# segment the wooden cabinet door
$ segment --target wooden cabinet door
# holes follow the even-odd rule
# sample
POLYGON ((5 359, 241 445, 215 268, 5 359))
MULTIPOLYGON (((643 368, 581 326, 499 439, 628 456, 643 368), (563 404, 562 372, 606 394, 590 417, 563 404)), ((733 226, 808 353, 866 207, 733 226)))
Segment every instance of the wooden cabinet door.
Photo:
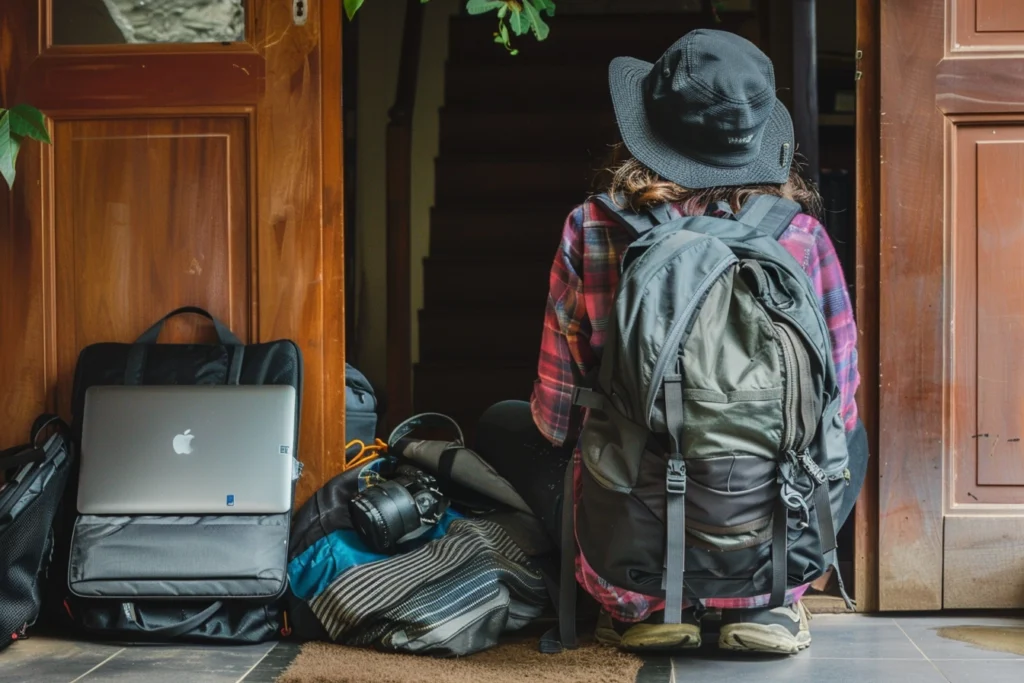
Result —
MULTIPOLYGON (((302 348, 305 364, 299 455, 306 468, 297 492, 300 503, 337 471, 344 445, 344 332, 341 127, 341 3, 282 0, 150 0, 6 0, 0 4, 0 105, 30 102, 52 118, 52 147, 27 143, 19 159, 14 191, 0 190, 0 446, 23 442, 33 417, 47 408, 68 415, 76 355, 86 345, 101 341, 130 341, 165 313, 184 304, 211 310, 248 343, 290 337, 302 348)), ((203 320, 187 317, 168 324, 163 340, 208 339, 211 331, 203 320)))
POLYGON ((881 123, 880 496, 879 595, 881 609, 998 608, 1024 607, 1024 204, 1024 3, 1014 0, 881 0, 881 123))

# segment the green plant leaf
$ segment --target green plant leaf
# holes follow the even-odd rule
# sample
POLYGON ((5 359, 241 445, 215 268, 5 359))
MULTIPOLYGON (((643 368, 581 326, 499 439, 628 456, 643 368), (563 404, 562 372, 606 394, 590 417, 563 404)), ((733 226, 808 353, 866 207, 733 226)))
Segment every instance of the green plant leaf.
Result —
POLYGON ((544 21, 540 13, 534 5, 531 0, 523 0, 523 11, 528 17, 535 36, 538 41, 543 41, 548 37, 550 30, 548 26, 544 21))
POLYGON ((533 0, 534 5, 540 12, 547 12, 548 16, 551 17, 555 15, 555 3, 551 0, 533 0))
POLYGON ((357 12, 363 4, 365 0, 344 0, 344 8, 347 16, 350 21, 354 18, 357 12))
POLYGON ((507 25, 503 24, 501 26, 501 37, 504 44, 509 45, 509 33, 507 25))
POLYGON ((499 19, 504 19, 508 12, 509 7, 507 4, 503 4, 503 5, 498 11, 498 15, 499 19))
POLYGON ((504 7, 507 4, 502 0, 468 0, 466 6, 467 12, 472 15, 481 14, 504 7))
POLYGON ((19 104, 9 110, 11 134, 15 137, 28 137, 44 143, 50 144, 51 140, 46 125, 44 115, 36 108, 26 104, 19 104))
POLYGON ((511 17, 510 21, 512 28, 516 34, 521 36, 530 30, 530 21, 525 12, 526 11, 514 11, 511 17))
POLYGON ((13 187, 15 176, 15 160, 20 145, 12 139, 10 125, 10 116, 8 111, 2 110, 0 113, 0 174, 6 182, 9 188, 13 187))

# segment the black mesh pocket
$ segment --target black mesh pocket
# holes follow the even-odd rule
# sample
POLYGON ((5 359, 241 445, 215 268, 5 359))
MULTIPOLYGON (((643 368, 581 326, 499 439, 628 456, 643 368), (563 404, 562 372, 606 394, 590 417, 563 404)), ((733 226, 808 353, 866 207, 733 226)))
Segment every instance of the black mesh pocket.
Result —
POLYGON ((12 507, 12 513, 6 521, 0 519, 0 650, 11 643, 13 634, 19 633, 26 624, 32 624, 39 614, 41 601, 40 586, 42 573, 45 569, 53 547, 52 523, 66 484, 68 469, 66 461, 57 465, 51 460, 43 464, 33 476, 33 480, 38 483, 38 490, 33 491, 33 486, 26 487, 12 507))

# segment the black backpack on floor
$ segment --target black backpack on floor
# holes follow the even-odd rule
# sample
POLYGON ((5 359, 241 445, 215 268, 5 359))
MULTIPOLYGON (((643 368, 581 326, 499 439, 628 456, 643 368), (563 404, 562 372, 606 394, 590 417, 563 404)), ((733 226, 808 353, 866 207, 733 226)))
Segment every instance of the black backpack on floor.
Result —
POLYGON ((74 455, 68 426, 55 415, 41 415, 32 426, 30 443, 0 452, 0 471, 3 475, 0 491, 0 651, 25 635, 27 628, 33 625, 41 610, 41 580, 48 566, 53 546, 52 525, 67 482, 74 455), (50 426, 58 428, 44 443, 40 439, 50 426))
MULTIPOLYGON (((278 515, 172 517, 168 516, 137 517, 78 515, 76 503, 78 480, 76 467, 57 524, 53 570, 49 579, 48 613, 72 629, 90 637, 126 640, 182 641, 216 643, 255 643, 270 640, 288 632, 282 601, 287 588, 287 549, 291 512, 278 515), (157 555, 160 531, 184 524, 207 527, 193 542, 184 542, 178 555, 160 553, 166 566, 151 560, 157 555), (231 563, 238 566, 230 581, 223 578, 231 568, 219 566, 217 576, 204 581, 198 548, 215 549, 219 543, 243 543, 237 552, 217 552, 216 564, 231 563), (133 557, 120 563, 112 579, 115 556, 123 557, 123 547, 134 548, 133 557)), ((225 326, 203 309, 188 306, 171 312, 132 343, 98 343, 82 350, 76 368, 72 404, 74 443, 80 444, 85 393, 91 386, 136 384, 155 385, 289 385, 297 392, 296 427, 301 413, 302 359, 299 347, 291 340, 245 345, 225 326), (163 323, 169 318, 186 312, 201 315, 212 320, 218 339, 215 344, 157 344, 163 323)))

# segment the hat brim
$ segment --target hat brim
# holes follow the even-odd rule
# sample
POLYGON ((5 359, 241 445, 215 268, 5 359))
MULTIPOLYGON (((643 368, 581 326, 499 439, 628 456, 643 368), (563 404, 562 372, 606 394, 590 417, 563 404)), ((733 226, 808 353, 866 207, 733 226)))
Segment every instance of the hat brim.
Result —
POLYGON ((713 187, 764 184, 783 184, 788 180, 794 145, 793 123, 784 105, 776 99, 775 106, 762 134, 759 155, 751 162, 743 166, 716 165, 687 156, 686 152, 669 143, 655 133, 649 123, 644 106, 644 80, 654 66, 650 63, 630 57, 619 57, 612 61, 609 68, 609 85, 617 122, 623 142, 632 155, 640 162, 663 178, 688 189, 701 189, 713 187))

